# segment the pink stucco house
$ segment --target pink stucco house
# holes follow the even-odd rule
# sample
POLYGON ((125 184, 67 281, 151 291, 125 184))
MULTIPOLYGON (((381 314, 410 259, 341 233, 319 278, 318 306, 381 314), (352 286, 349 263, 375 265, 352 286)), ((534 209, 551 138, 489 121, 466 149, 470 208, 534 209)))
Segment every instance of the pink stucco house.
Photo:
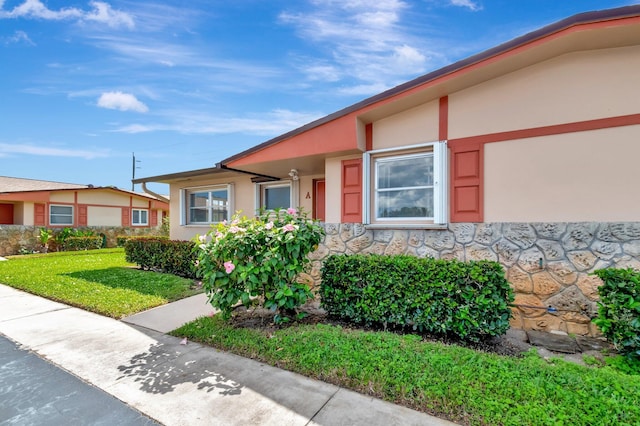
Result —
POLYGON ((328 236, 315 254, 314 278, 318 278, 320 259, 331 253, 409 253, 421 256, 490 259, 503 263, 517 296, 512 326, 528 329, 556 330, 585 335, 598 333, 589 321, 595 310, 599 280, 588 273, 605 266, 640 267, 640 168, 637 163, 640 156, 640 5, 578 14, 417 78, 223 160, 211 168, 137 179, 134 183, 163 182, 171 185, 171 238, 184 239, 206 232, 210 224, 227 218, 238 209, 248 214, 259 208, 302 206, 324 222, 328 236))

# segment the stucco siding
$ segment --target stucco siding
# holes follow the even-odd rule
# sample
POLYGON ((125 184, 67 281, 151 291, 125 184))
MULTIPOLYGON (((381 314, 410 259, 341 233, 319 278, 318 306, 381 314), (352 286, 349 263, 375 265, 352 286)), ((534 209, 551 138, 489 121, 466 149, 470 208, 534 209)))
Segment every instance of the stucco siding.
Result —
POLYGON ((139 208, 148 209, 149 207, 149 200, 145 199, 141 199, 139 198, 133 197, 132 202, 132 206, 135 208, 139 208))
POLYGON ((87 211, 87 226, 121 226, 122 209, 117 207, 108 207, 88 206, 87 211))
POLYGON ((425 104, 374 122, 372 144, 374 150, 379 149, 411 145, 439 140, 438 139, 439 102, 436 100, 425 104))
POLYGON ((640 125, 541 137, 537 137, 485 145, 485 222, 586 222, 637 221, 640 208, 640 199, 635 196, 640 178, 640 169, 637 165, 637 160, 640 156, 640 125))
POLYGON ((14 214, 20 214, 20 218, 16 221, 15 225, 33 226, 35 218, 35 210, 34 203, 30 202, 26 202, 22 204, 22 209, 19 209, 17 205, 14 214))
POLYGON ((52 203, 74 203, 75 197, 74 192, 72 191, 64 191, 62 192, 53 192, 50 194, 49 201, 52 203))
POLYGON ((341 199, 342 189, 342 161, 360 158, 362 157, 352 155, 342 157, 330 158, 326 159, 325 166, 326 207, 325 222, 330 223, 339 223, 341 219, 342 204, 341 199))
POLYGON ((130 196, 127 194, 108 191, 78 191, 78 204, 89 204, 107 206, 114 206, 129 207, 130 203, 130 196))
POLYGON ((598 119, 639 113, 637 100, 640 96, 640 87, 637 83, 637 71, 640 67, 640 46, 570 53, 520 70, 449 95, 449 139, 598 119))

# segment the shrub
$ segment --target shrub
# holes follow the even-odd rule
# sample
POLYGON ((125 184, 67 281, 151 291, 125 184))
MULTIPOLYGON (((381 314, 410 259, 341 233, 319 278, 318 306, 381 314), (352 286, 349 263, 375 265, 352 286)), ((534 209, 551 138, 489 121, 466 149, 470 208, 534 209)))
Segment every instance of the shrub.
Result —
POLYGON ((163 272, 190 278, 195 278, 196 274, 195 266, 196 260, 196 255, 194 251, 196 244, 190 241, 175 241, 164 238, 156 238, 147 237, 143 238, 129 238, 124 245, 126 259, 128 262, 135 263, 143 269, 163 272))
POLYGON ((640 273, 630 268, 624 269, 607 268, 598 270, 592 273, 602 279, 604 284, 598 288, 599 297, 597 317, 592 320, 600 329, 605 337, 610 341, 619 352, 640 361, 640 273))
POLYGON ((223 318, 228 319, 234 306, 241 301, 246 307, 252 303, 252 298, 260 297, 264 307, 274 311, 275 322, 286 321, 293 315, 302 316, 296 309, 313 297, 308 285, 297 281, 299 274, 304 271, 310 261, 307 255, 315 249, 324 235, 324 230, 315 221, 308 219, 306 214, 293 209, 279 210, 274 211, 260 212, 257 218, 251 219, 235 215, 230 223, 221 223, 206 236, 199 237, 198 268, 203 278, 203 285, 213 306, 221 310, 223 318))
POLYGON ((117 247, 124 247, 126 242, 131 239, 163 239, 168 240, 168 237, 164 236, 142 235, 121 235, 116 237, 116 243, 117 247))
POLYGON ((87 250, 98 249, 102 248, 103 240, 102 236, 71 236, 66 238, 63 247, 65 251, 74 251, 87 250))
MULTIPOLYGON (((94 248, 91 243, 74 241, 71 247, 68 246, 68 241, 73 238, 86 237, 95 237, 96 235, 95 231, 88 229, 77 229, 67 227, 54 232, 53 240, 55 241, 56 250, 60 251, 75 250, 84 250, 89 248, 84 248, 85 246, 94 248)), ((102 243, 102 238, 99 242, 102 243)))
POLYGON ((489 336, 501 335, 509 328, 510 304, 513 300, 513 292, 505 278, 502 266, 498 262, 482 261, 465 263, 455 260, 424 259, 406 255, 391 256, 373 255, 331 255, 324 261, 320 291, 324 309, 330 314, 356 323, 407 326, 419 331, 443 335, 452 335, 465 340, 476 341, 489 336))

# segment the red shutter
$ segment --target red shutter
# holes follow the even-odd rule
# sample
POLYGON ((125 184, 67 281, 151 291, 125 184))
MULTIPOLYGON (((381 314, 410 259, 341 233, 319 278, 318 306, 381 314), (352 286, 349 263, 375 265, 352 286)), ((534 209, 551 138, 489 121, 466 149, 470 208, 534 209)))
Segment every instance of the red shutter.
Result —
POLYGON ((88 226, 88 207, 85 205, 78 205, 78 226, 88 226))
POLYGON ((158 211, 156 210, 152 210, 150 213, 150 226, 153 227, 157 226, 158 224, 158 211))
POLYGON ((449 147, 451 151, 451 222, 483 222, 483 151, 484 145, 481 143, 468 143, 460 144, 450 143, 449 147))
POLYGON ((10 225, 14 223, 14 208, 13 204, 0 204, 0 224, 3 224, 10 225))
POLYGON ((36 203, 38 204, 34 204, 34 225, 37 226, 46 226, 46 205, 44 204, 36 203))
POLYGON ((131 212, 129 208, 123 206, 122 211, 122 226, 125 227, 131 226, 131 212))
POLYGON ((342 212, 341 219, 342 223, 362 223, 362 159, 355 159, 353 160, 346 160, 342 161, 342 212))

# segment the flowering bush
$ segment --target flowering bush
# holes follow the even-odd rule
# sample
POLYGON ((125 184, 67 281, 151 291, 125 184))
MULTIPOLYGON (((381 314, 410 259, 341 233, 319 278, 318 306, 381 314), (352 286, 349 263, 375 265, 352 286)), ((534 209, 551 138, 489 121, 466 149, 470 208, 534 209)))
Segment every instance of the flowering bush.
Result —
POLYGON ((199 246, 197 266, 199 274, 203 279, 203 286, 212 305, 221 311, 225 319, 230 318, 233 307, 239 302, 246 306, 250 306, 254 298, 258 297, 263 306, 274 311, 276 322, 287 321, 292 314, 301 315, 295 310, 314 296, 307 285, 296 280, 310 262, 307 255, 315 249, 322 239, 325 230, 315 221, 309 219, 305 213, 290 208, 286 210, 261 211, 254 220, 236 214, 230 222, 223 222, 214 227, 207 235, 197 237, 199 246))

